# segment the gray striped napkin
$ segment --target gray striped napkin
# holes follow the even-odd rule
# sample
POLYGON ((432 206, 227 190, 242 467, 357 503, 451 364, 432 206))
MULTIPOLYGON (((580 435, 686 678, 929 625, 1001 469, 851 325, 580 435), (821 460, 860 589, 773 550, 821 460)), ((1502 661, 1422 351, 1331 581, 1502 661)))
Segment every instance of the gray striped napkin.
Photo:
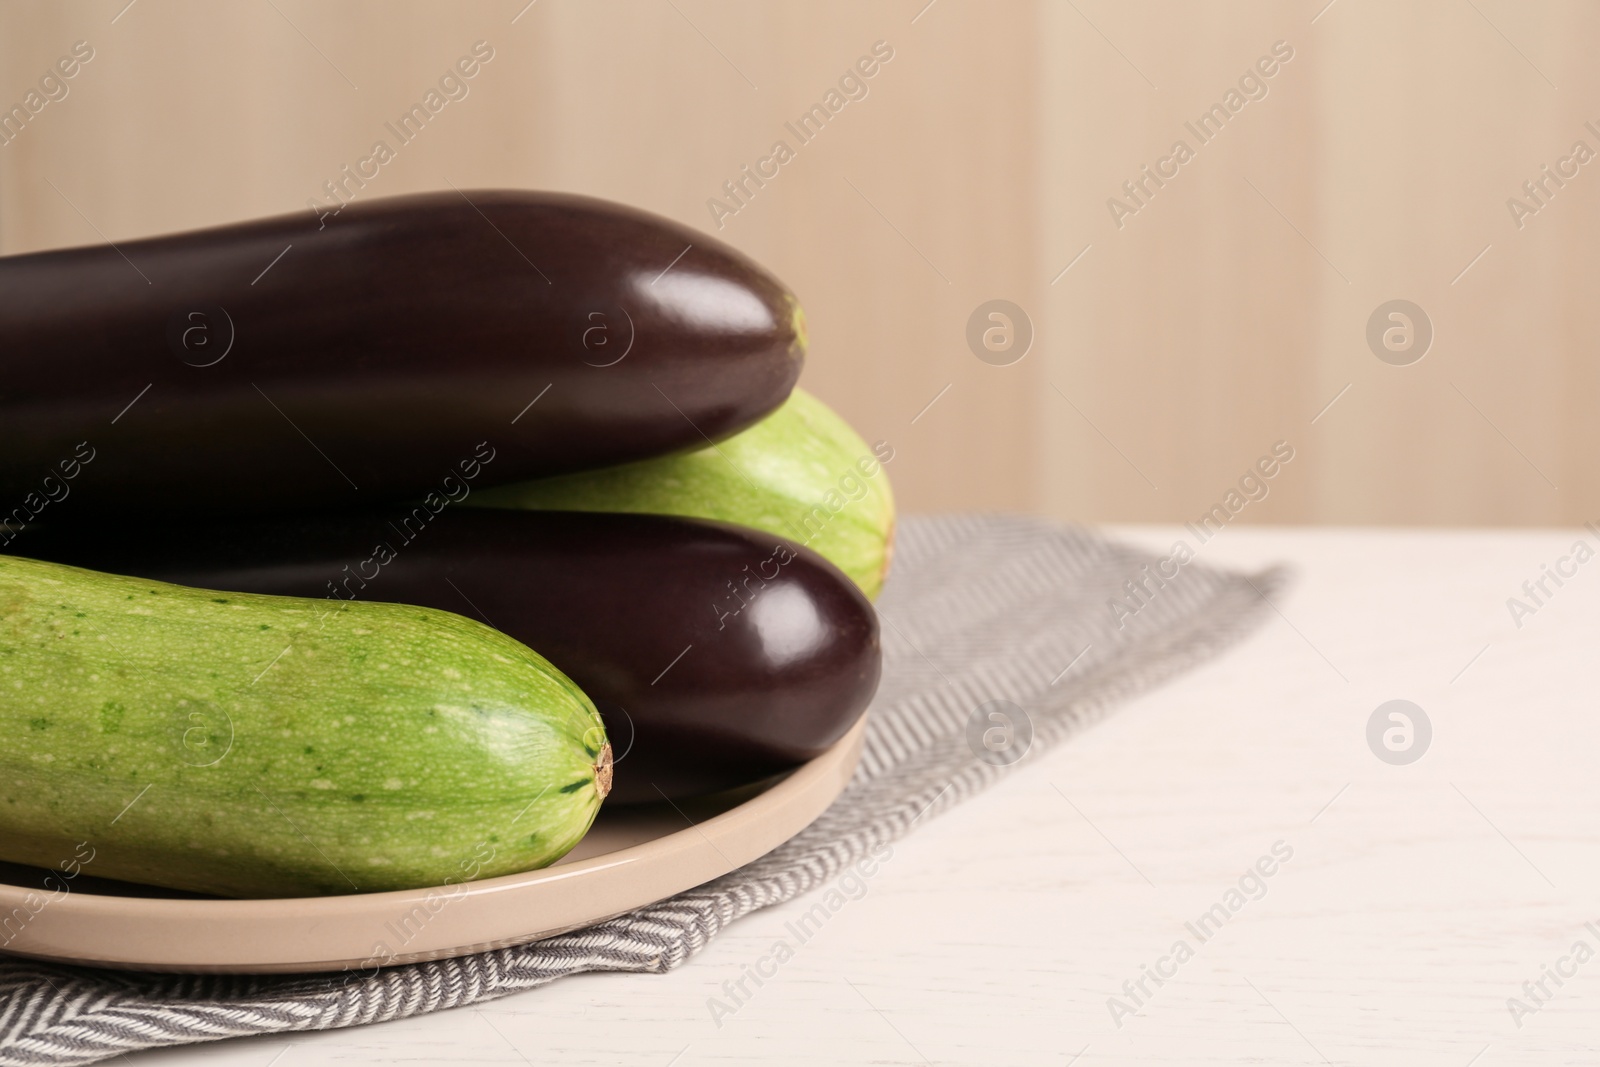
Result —
POLYGON ((665 972, 683 963, 741 915, 806 893, 910 829, 912 822, 960 803, 1001 777, 1024 746, 1034 755, 1087 725, 1116 703, 1216 654, 1256 624, 1283 575, 1273 570, 1253 577, 1133 550, 1085 530, 1011 517, 957 515, 905 519, 900 530, 895 571, 879 603, 885 646, 884 682, 874 702, 862 761, 849 787, 815 823, 776 851, 720 879, 620 918, 537 943, 465 957, 400 966, 355 981, 343 976, 182 976, 89 970, 0 957, 0 1066, 85 1064, 139 1049, 245 1035, 348 1027, 490 1000, 584 971, 665 972))

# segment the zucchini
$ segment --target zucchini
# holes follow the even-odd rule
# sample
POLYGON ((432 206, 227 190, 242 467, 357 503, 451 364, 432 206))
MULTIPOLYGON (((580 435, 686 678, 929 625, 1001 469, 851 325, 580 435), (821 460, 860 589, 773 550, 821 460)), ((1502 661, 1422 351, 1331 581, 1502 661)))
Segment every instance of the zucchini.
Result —
POLYGON ((586 833, 610 784, 612 754, 589 698, 543 658, 510 638, 458 615, 412 606, 219 593, 0 555, 0 728, 11 741, 0 749, 0 859, 52 868, 87 842, 96 875, 222 896, 281 897, 420 888, 549 865, 586 833))
POLYGON ((549 510, 650 513, 718 520, 769 532, 817 552, 850 577, 870 599, 878 594, 891 562, 895 509, 885 465, 894 459, 894 447, 884 440, 870 447, 841 418, 819 400, 798 387, 777 411, 752 427, 718 444, 689 452, 604 469, 507 486, 474 495, 470 502, 476 506, 549 510))
POLYGON ((548 192, 452 191, 351 203, 332 219, 304 213, 119 243, 0 257, 0 350, 5 353, 0 491, 13 524, 135 513, 248 514, 367 505, 428 495, 456 499, 470 489, 648 458, 731 436, 777 408, 798 378, 805 348, 803 319, 793 296, 761 267, 715 239, 659 217, 605 201, 548 192), (98 458, 67 488, 56 471, 86 453, 98 458))

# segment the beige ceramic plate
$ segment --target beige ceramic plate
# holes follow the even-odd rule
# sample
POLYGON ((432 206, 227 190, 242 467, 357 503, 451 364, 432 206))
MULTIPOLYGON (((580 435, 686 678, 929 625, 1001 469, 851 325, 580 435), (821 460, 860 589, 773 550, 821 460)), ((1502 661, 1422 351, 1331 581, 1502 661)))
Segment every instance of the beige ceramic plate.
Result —
POLYGON ((185 972, 305 972, 362 968, 463 955, 545 938, 631 911, 714 879, 773 850, 813 821, 843 789, 857 764, 865 719, 830 750, 772 785, 701 802, 603 810, 592 830, 574 851, 549 868, 438 889, 291 899, 234 900, 189 897, 79 877, 65 894, 40 887, 41 871, 7 866, 0 876, 0 942, 5 952, 83 965, 185 972))

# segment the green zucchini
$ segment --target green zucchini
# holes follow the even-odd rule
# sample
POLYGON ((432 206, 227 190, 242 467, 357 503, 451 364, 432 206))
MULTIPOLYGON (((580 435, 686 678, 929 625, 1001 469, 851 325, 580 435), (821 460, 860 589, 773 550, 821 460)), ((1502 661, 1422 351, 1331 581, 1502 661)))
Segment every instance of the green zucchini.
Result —
POLYGON ((472 494, 473 505, 514 509, 654 513, 722 521, 771 532, 813 549, 849 576, 869 598, 877 596, 890 564, 895 513, 893 497, 884 465, 894 458, 894 448, 885 440, 870 447, 836 414, 817 398, 797 388, 778 410, 754 426, 715 445, 693 451, 598 470, 525 482, 472 494))
POLYGON ((545 866, 569 851, 586 832, 611 784, 611 752, 594 705, 572 682, 532 650, 482 624, 444 611, 394 604, 219 593, 0 555, 0 731, 0 859, 54 868, 87 842, 95 875, 224 896, 277 897, 381 891, 436 886, 545 866))

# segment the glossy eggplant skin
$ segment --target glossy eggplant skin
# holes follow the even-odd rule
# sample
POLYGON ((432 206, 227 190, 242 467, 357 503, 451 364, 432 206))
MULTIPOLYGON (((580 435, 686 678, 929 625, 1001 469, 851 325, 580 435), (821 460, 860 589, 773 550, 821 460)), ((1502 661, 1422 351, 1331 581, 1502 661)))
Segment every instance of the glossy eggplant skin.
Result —
POLYGON ((108 513, 246 514, 361 506, 421 496, 485 452, 479 486, 606 466, 705 445, 750 425, 781 404, 798 378, 805 347, 803 319, 792 296, 760 267, 714 239, 656 216, 592 198, 520 191, 452 191, 351 203, 335 217, 302 213, 170 236, 0 258, 0 509, 50 494, 49 520, 108 513), (40 488, 84 443, 96 457, 65 495, 40 488))
POLYGON ((881 657, 876 613, 852 582, 819 555, 770 535, 726 524, 652 515, 522 512, 447 508, 423 522, 420 515, 396 509, 248 521, 121 524, 107 530, 27 528, 7 550, 10 554, 208 589, 325 598, 330 612, 349 599, 383 600, 443 609, 486 622, 539 652, 581 687, 600 709, 617 756, 611 803, 649 802, 708 793, 759 780, 817 755, 842 736, 861 714, 878 685, 881 657))

